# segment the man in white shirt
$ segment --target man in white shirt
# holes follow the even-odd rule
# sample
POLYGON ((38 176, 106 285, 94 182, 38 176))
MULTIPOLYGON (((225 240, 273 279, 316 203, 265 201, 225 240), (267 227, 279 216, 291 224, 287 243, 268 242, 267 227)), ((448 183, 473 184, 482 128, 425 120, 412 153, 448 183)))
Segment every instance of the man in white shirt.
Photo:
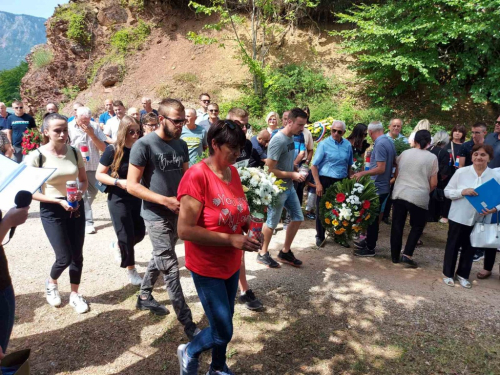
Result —
POLYGON ((210 97, 207 93, 203 93, 199 96, 201 108, 200 106, 200 108, 196 110, 197 118, 195 124, 198 125, 203 121, 208 120, 209 116, 208 111, 208 106, 211 102, 210 97))
POLYGON ((88 188, 83 197, 84 203, 86 222, 86 233, 91 234, 96 233, 94 225, 92 210, 91 205, 98 191, 95 186, 96 182, 95 174, 100 158, 100 152, 104 151, 106 147, 105 141, 106 137, 101 130, 99 124, 91 120, 91 110, 87 107, 79 107, 76 112, 75 119, 68 124, 68 129, 71 146, 81 150, 82 143, 86 143, 88 147, 87 155, 89 160, 84 159, 88 183, 88 188))
POLYGON ((104 127, 104 133, 106 136, 106 142, 111 144, 116 142, 117 135, 121 119, 125 116, 126 110, 124 106, 122 101, 118 100, 113 100, 113 110, 116 116, 109 119, 106 123, 104 127))

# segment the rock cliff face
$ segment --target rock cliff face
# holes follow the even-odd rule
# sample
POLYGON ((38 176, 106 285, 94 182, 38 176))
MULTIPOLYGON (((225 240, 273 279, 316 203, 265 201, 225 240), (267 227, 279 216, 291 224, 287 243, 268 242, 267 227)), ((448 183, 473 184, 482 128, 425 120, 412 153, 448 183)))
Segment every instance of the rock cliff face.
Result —
POLYGON ((0 11, 0 70, 9 69, 13 68, 21 62, 30 51, 33 46, 46 42, 45 29, 45 24, 46 19, 42 18, 25 15, 17 15, 0 11))

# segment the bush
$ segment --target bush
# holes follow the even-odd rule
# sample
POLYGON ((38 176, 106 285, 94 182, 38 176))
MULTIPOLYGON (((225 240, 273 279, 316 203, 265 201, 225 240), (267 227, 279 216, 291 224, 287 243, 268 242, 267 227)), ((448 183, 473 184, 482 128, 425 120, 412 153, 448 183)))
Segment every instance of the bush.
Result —
POLYGON ((371 94, 381 101, 389 94, 395 95, 415 90, 421 90, 445 110, 451 109, 458 99, 470 94, 476 104, 488 100, 494 103, 500 103, 500 92, 498 88, 500 65, 498 54, 500 47, 500 35, 497 31, 500 21, 499 2, 487 0, 423 0, 405 1, 390 0, 367 5, 357 6, 347 13, 337 15, 342 23, 354 24, 357 28, 331 33, 339 34, 345 38, 343 45, 347 53, 356 54, 358 60, 351 66, 371 82, 368 86, 371 94))
POLYGON ((92 36, 89 26, 89 22, 88 17, 90 13, 89 9, 86 4, 80 3, 69 3, 56 8, 54 15, 54 20, 63 20, 68 22, 68 26, 67 37, 76 42, 85 46, 90 44, 92 36))
POLYGON ((112 46, 122 53, 126 53, 132 49, 136 49, 149 37, 151 30, 151 26, 142 20, 139 20, 136 27, 126 27, 119 30, 112 35, 110 42, 112 46))
POLYGON ((22 61, 17 67, 7 70, 0 71, 0 98, 5 102, 6 106, 11 106, 12 101, 20 98, 20 91, 19 89, 21 81, 24 76, 28 71, 29 67, 25 61, 22 61))
POLYGON ((48 65, 54 60, 54 56, 52 52, 47 46, 43 46, 43 47, 36 48, 33 52, 31 56, 32 61, 35 68, 38 69, 42 68, 48 65))
POLYGON ((68 99, 68 101, 71 101, 75 99, 78 95, 80 91, 80 88, 77 86, 70 86, 62 89, 61 91, 68 99))

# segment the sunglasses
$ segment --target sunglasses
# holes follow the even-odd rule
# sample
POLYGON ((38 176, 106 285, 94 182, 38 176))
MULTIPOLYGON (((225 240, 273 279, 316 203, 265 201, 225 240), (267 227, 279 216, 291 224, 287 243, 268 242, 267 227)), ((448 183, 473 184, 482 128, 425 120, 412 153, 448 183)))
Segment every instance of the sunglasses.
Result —
POLYGON ((202 100, 203 103, 210 103, 210 100, 202 100))
POLYGON ((183 125, 188 121, 184 118, 185 119, 173 119, 168 117, 164 117, 167 119, 173 123, 175 123, 173 124, 177 126, 179 125, 183 125))
POLYGON ((500 124, 500 121, 496 121, 495 124, 500 124))
POLYGON ((332 134, 336 134, 337 133, 340 135, 344 134, 343 133, 343 131, 341 130, 333 129, 331 130, 332 134))
POLYGON ((223 126, 219 129, 223 130, 227 126, 229 129, 234 130, 238 127, 239 127, 238 124, 237 124, 231 120, 224 120, 224 122, 223 126))
POLYGON ((213 110, 209 110, 209 112, 214 113, 218 113, 219 111, 220 110, 215 110, 211 109, 213 110))
POLYGON ((141 135, 142 132, 139 130, 134 130, 132 129, 128 131, 128 134, 134 136, 132 135, 138 134, 136 135, 141 135))
POLYGON ((22 105, 21 107, 14 107, 14 109, 23 109, 22 105))

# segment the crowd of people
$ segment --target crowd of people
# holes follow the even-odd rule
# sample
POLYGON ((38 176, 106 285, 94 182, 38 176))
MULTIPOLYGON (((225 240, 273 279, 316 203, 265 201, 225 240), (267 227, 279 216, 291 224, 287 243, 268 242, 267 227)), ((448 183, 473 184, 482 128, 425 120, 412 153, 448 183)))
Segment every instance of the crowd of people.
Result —
MULTIPOLYGON (((390 121, 387 133, 380 121, 356 124, 347 138, 345 122, 337 120, 332 123, 327 137, 316 146, 307 127, 310 109, 293 108, 283 113, 269 112, 264 129, 255 131, 248 121, 249 113, 241 108, 230 109, 225 120, 219 117, 219 106, 211 101, 209 93, 201 93, 199 109, 187 108, 177 99, 163 99, 155 110, 149 97, 141 98, 143 109, 125 107, 121 100, 106 100, 100 117, 82 103, 75 103, 73 117, 60 115, 57 103, 48 103, 42 125, 43 145, 24 158, 21 146, 23 131, 36 127, 34 119, 25 113, 22 101, 13 102, 14 115, 0 102, 0 153, 30 166, 54 168, 55 172, 32 197, 40 203, 40 219, 55 254, 55 261, 45 282, 47 303, 55 307, 62 305, 57 281, 68 267, 71 289, 69 303, 78 314, 88 312, 89 304, 79 291, 83 265, 84 236, 96 233, 91 204, 99 191, 107 194, 107 203, 116 238, 109 246, 119 266, 125 269, 130 284, 140 287, 135 307, 160 315, 170 314, 168 308, 155 300, 152 292, 158 277, 163 276, 172 306, 190 342, 178 346, 180 374, 197 374, 200 353, 211 349, 212 359, 208 374, 233 374, 226 364, 226 348, 233 334, 232 318, 238 289, 240 294, 237 300, 251 310, 260 310, 264 306, 247 283, 244 251, 256 253, 257 262, 269 268, 277 268, 284 264, 300 268, 303 263, 292 250, 295 237, 304 219, 303 200, 306 187, 305 217, 316 222, 316 247, 323 247, 328 238, 320 213, 321 198, 329 187, 342 179, 370 176, 375 185, 380 206, 379 216, 354 243, 354 256, 371 257, 376 255, 380 223, 391 224, 390 244, 392 261, 413 268, 418 267, 414 254, 428 221, 439 221, 449 226, 443 266, 443 283, 453 287, 456 281, 465 288, 471 288, 469 278, 473 261, 484 258, 484 268, 476 277, 483 279, 491 276, 497 249, 478 249, 471 246, 470 235, 474 224, 482 215, 489 222, 496 222, 497 207, 477 213, 464 197, 477 194, 474 189, 493 178, 500 181, 500 118, 489 135, 485 123, 476 123, 472 127, 470 142, 464 125, 455 126, 449 134, 442 130, 431 136, 429 120, 421 120, 407 139, 402 133, 403 120, 395 118, 390 121), (262 242, 248 236, 250 212, 237 169, 242 166, 265 167, 283 182, 277 201, 268 207, 262 242), (182 290, 175 246, 179 238, 184 239, 186 268, 190 271, 209 324, 204 330, 197 327, 182 290), (135 267, 135 247, 147 234, 152 244, 152 257, 142 278, 135 267), (281 220, 286 231, 284 243, 274 258, 268 246, 281 220), (394 142, 398 138, 412 147, 397 156, 394 142), (366 169, 353 172, 354 157, 367 159, 366 169), (77 181, 77 192, 71 196, 67 194, 67 181, 77 181), (408 214, 411 228, 403 250, 403 232, 408 214), (298 171, 310 165, 308 175, 298 171)), ((14 321, 14 295, 4 252, 0 246, 0 356, 5 353, 14 321)), ((27 208, 8 211, 0 224, 0 237, 4 238, 10 227, 22 224, 27 219, 27 208)), ((333 235, 333 241, 348 249, 351 244, 333 235)))

